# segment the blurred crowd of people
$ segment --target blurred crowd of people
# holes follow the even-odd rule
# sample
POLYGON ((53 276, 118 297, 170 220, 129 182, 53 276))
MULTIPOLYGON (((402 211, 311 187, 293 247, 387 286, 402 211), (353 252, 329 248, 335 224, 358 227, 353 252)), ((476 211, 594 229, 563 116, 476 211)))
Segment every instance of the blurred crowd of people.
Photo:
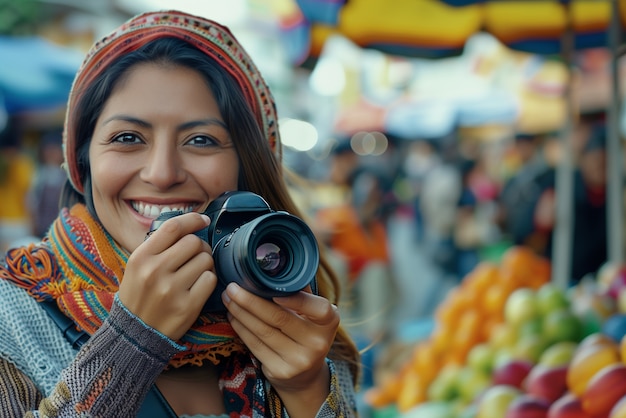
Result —
MULTIPOLYGON (((483 260, 494 261, 511 245, 525 245, 544 257, 551 258, 556 209, 556 168, 563 154, 562 140, 558 134, 516 134, 493 143, 464 137, 459 132, 446 138, 405 141, 390 138, 390 146, 383 157, 360 156, 351 148, 349 138, 337 141, 330 152, 327 179, 315 189, 314 205, 309 208, 319 240, 328 246, 346 280, 344 288, 344 320, 353 323, 353 331, 371 341, 383 338, 393 329, 389 322, 403 317, 398 311, 417 311, 398 305, 402 303, 426 303, 419 312, 430 315, 449 289, 457 284, 483 260), (406 296, 405 281, 399 280, 393 254, 394 237, 389 223, 399 217, 405 219, 412 229, 410 248, 402 252, 428 261, 428 268, 414 270, 412 280, 436 283, 421 288, 427 295, 406 296)), ((586 275, 595 274, 607 260, 606 171, 606 129, 603 115, 586 115, 579 120, 571 138, 575 156, 573 211, 573 228, 571 284, 575 284, 586 275)))

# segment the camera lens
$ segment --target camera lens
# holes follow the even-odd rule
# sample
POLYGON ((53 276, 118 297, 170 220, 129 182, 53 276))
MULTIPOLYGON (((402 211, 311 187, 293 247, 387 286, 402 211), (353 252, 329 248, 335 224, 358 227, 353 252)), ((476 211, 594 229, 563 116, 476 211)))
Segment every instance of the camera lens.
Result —
POLYGON ((314 235, 308 226, 299 218, 284 212, 273 212, 256 218, 242 225, 222 240, 213 248, 216 270, 219 278, 227 283, 233 281, 260 296, 268 298, 297 292, 313 282, 318 268, 319 260, 319 252, 314 235))
POLYGON ((286 263, 286 255, 281 249, 281 247, 275 243, 271 242, 266 242, 259 245, 256 250, 256 260, 259 267, 267 274, 271 276, 275 276, 281 273, 286 263))

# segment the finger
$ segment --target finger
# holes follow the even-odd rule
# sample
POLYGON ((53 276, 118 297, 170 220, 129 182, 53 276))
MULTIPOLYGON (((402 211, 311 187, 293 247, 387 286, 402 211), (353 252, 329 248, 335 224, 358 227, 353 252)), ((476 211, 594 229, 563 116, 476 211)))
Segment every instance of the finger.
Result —
POLYGON ((194 296, 197 296, 191 299, 197 302, 192 308, 193 309, 200 310, 204 305, 208 299, 212 294, 217 286, 217 278, 214 272, 210 271, 204 271, 192 285, 189 289, 188 292, 194 296))
POLYGON ((294 345, 295 343, 284 336, 280 337, 279 329, 269 341, 266 336, 265 339, 259 336, 256 331, 255 325, 251 326, 244 321, 242 321, 229 312, 228 316, 232 327, 242 341, 251 351, 258 360, 263 364, 268 364, 277 362, 286 363, 283 357, 293 351, 299 351, 298 347, 294 345), (267 343, 276 339, 283 340, 279 347, 282 351, 278 351, 267 343))
POLYGON ((202 251, 194 254, 193 257, 185 261, 178 269, 175 274, 176 275, 176 279, 181 281, 181 285, 186 289, 190 289, 204 272, 210 272, 214 271, 214 262, 212 257, 208 252, 202 251))
POLYGON ((211 223, 208 215, 192 212, 168 219, 156 230, 150 235, 150 239, 146 241, 151 247, 155 253, 160 253, 169 248, 186 235, 192 234, 206 227, 211 223))
POLYGON ((259 325, 241 321, 229 312, 228 317, 234 330, 244 343, 261 363, 266 376, 278 379, 289 379, 304 372, 311 370, 324 359, 328 352, 330 346, 319 339, 314 339, 301 344, 276 329, 268 334, 259 325), (322 342, 321 346, 317 347, 315 342, 322 342))
MULTIPOLYGON (((278 339, 277 344, 272 345, 279 349, 281 344, 285 344, 294 341, 282 331, 282 328, 288 328, 288 323, 292 321, 303 321, 292 312, 283 309, 269 301, 254 295, 240 288, 237 284, 232 283, 227 286, 226 292, 222 295, 224 303, 228 310, 231 316, 240 322, 255 335, 255 337, 266 341, 270 339, 278 339), (253 313, 249 308, 253 309, 253 313)), ((300 327, 301 330, 305 328, 300 327)))
MULTIPOLYGON (((333 337, 339 325, 339 314, 326 299, 303 292, 290 296, 284 299, 296 298, 294 302, 285 302, 291 304, 291 308, 285 308, 271 301, 266 300, 243 289, 235 283, 231 283, 227 286, 224 298, 224 302, 229 311, 257 334, 263 336, 272 333, 272 329, 279 330, 292 341, 305 346, 311 344, 315 347, 326 344, 328 339, 333 337), (322 312, 315 312, 315 309, 321 309, 322 312), (308 317, 315 317, 314 321, 308 317), (261 328, 265 326, 273 329, 261 328)), ((272 342, 271 347, 280 352, 281 347, 272 342)), ((283 344, 280 340, 277 344, 283 344)))
MULTIPOLYGON (((209 245, 196 236, 192 235, 186 235, 159 254, 157 254, 157 263, 171 272, 177 272, 182 269, 195 257, 199 254, 205 254, 210 258, 212 258, 209 250, 209 245)), ((202 259, 208 264, 209 260, 207 257, 202 259)), ((206 270, 209 268, 204 268, 201 270, 206 270)), ((209 263, 206 267, 210 267, 209 263)))
POLYGON ((337 306, 329 302, 326 298, 305 292, 299 292, 287 297, 276 297, 272 300, 277 304, 285 308, 292 310, 305 317, 312 322, 319 325, 327 325, 335 322, 339 323, 339 316, 337 306))

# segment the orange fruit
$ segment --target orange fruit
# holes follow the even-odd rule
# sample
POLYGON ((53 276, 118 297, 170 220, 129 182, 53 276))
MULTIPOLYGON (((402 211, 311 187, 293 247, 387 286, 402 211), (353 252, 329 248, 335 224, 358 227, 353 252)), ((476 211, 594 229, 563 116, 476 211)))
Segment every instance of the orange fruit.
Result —
POLYGON ((375 408, 381 408, 396 402, 398 394, 401 389, 402 379, 395 377, 388 377, 380 384, 367 390, 364 395, 365 402, 369 405, 375 408))
POLYGON ((416 347, 412 355, 411 362, 413 370, 420 374, 425 382, 429 382, 437 375, 439 366, 439 358, 432 345, 428 342, 421 342, 416 347))
POLYGON ((481 326, 483 322, 483 315, 476 309, 472 310, 469 310, 465 312, 458 321, 458 329, 466 332, 473 335, 478 335, 481 326))
POLYGON ((537 255, 530 248, 522 246, 512 246, 504 254, 501 260, 501 270, 510 270, 522 276, 527 276, 529 272, 531 272, 537 260, 537 255))
POLYGON ((447 352, 452 345, 454 338, 454 333, 452 329, 448 327, 438 326, 433 331, 430 338, 430 341, 432 344, 433 351, 438 354, 442 354, 447 352))
POLYGON ((493 334, 495 329, 503 322, 502 318, 497 316, 486 317, 480 328, 480 341, 486 341, 490 340, 493 334))
POLYGON ((463 281, 462 286, 467 289, 469 288, 476 291, 479 294, 485 291, 495 283, 498 279, 498 267, 495 263, 484 261, 477 265, 463 281))
POLYGON ((496 282, 484 292, 481 302, 479 305, 481 310, 488 316, 502 316, 505 304, 510 292, 509 287, 499 282, 496 282))
POLYGON ((397 405, 398 411, 403 412, 407 411, 418 404, 426 400, 426 385, 424 384, 422 376, 414 371, 411 371, 405 375, 400 386, 397 401, 397 405))

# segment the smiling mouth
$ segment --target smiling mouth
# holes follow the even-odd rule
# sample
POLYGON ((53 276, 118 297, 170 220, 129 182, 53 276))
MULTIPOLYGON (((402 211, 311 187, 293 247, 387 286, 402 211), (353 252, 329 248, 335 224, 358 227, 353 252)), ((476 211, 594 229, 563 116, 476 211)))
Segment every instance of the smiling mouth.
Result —
POLYGON ((143 202, 132 201, 131 205, 134 210, 142 216, 147 218, 156 219, 161 213, 173 211, 180 211, 184 213, 193 211, 194 207, 193 205, 183 204, 177 204, 161 205, 151 204, 143 202))

